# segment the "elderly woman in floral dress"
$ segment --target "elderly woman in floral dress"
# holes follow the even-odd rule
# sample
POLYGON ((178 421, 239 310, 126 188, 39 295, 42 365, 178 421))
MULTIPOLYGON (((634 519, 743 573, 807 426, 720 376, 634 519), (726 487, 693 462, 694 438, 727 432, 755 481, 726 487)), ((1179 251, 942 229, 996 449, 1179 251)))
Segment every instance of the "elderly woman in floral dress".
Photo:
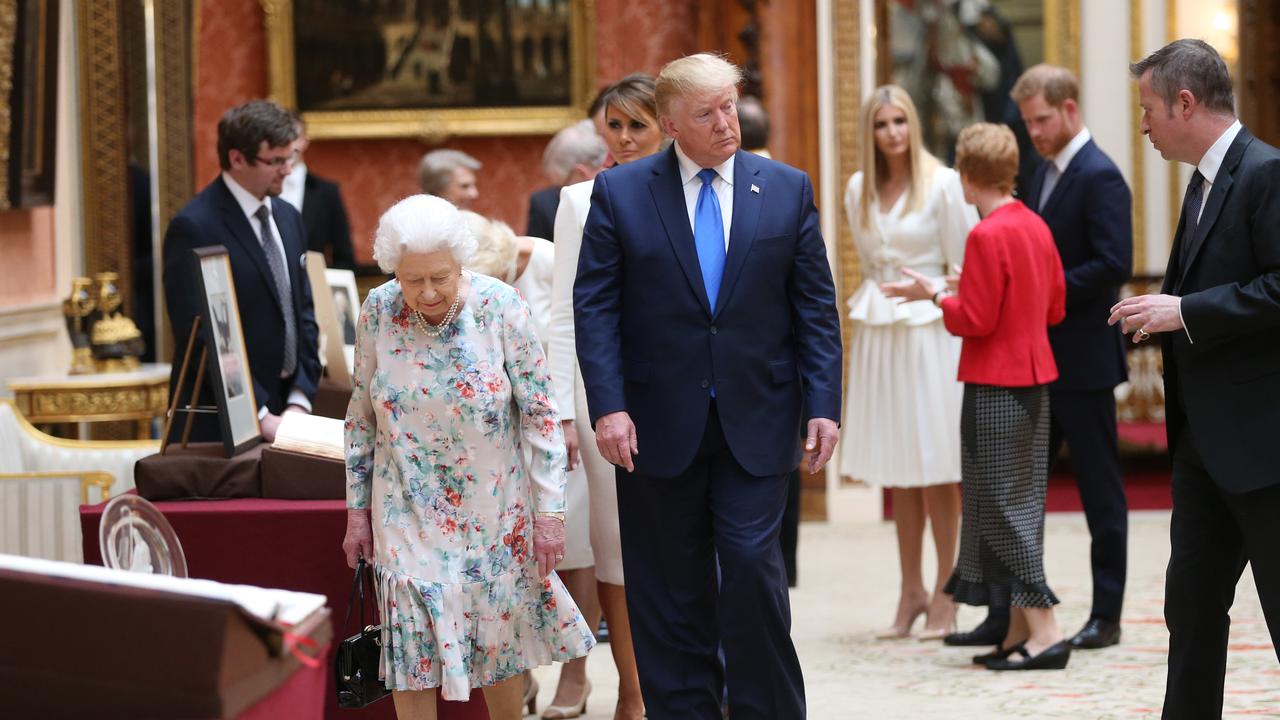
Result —
POLYGON ((383 669, 400 718, 435 718, 436 688, 446 700, 467 700, 473 687, 482 687, 493 719, 521 718, 523 669, 583 656, 594 643, 591 631, 559 579, 551 571, 564 553, 564 494, 566 455, 559 417, 549 398, 546 363, 525 302, 505 283, 461 269, 476 245, 460 212, 445 200, 420 194, 397 203, 381 217, 374 244, 374 259, 397 278, 371 291, 358 322, 353 392, 346 419, 348 526, 342 547, 352 568, 361 556, 372 559, 383 628, 383 669), (530 463, 524 461, 523 445, 532 447, 530 463))

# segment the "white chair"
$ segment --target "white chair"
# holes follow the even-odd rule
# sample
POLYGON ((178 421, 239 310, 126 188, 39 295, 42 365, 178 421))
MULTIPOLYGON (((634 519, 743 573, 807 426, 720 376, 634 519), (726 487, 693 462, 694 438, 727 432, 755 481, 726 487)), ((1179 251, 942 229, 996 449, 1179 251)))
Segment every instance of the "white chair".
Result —
POLYGON ((139 458, 158 452, 159 441, 81 441, 58 438, 40 432, 17 412, 9 400, 0 400, 0 553, 83 563, 79 508, 82 503, 100 502, 134 487, 133 466, 139 458))

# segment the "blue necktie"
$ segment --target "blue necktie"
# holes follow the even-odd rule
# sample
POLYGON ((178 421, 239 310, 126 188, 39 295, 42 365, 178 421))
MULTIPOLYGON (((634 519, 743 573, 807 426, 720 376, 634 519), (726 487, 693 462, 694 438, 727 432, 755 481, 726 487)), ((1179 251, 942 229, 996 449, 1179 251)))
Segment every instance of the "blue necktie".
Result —
POLYGON ((695 244, 710 308, 714 312, 723 274, 726 254, 722 214, 718 198, 712 186, 712 182, 717 176, 715 169, 703 169, 697 173, 702 182, 695 210, 694 236, 695 244))

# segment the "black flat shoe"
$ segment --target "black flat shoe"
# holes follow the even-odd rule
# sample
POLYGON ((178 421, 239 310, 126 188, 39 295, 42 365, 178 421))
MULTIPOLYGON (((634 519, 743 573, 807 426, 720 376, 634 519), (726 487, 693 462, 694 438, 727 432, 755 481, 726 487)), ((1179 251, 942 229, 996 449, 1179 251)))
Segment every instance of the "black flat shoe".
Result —
POLYGON ((1071 648, 1066 641, 1060 641, 1034 656, 1029 655, 1024 646, 1019 646, 1010 653, 1021 655, 1023 659, 1015 660, 1008 658, 1001 660, 993 660, 987 663, 986 668, 994 671, 1017 670, 1060 670, 1066 668, 1070 656, 1071 648))
POLYGON ((972 660, 973 664, 987 666, 991 661, 1002 660, 1007 658, 1022 647, 1020 644, 1006 649, 998 645, 994 651, 984 654, 972 656, 972 660))
POLYGON ((1120 623, 1096 617, 1090 619, 1078 633, 1069 640, 1070 645, 1075 649, 1099 649, 1119 644, 1121 631, 1120 623))
POLYGON ((943 638, 944 645, 953 646, 998 646, 1004 639, 1008 632, 1008 623, 994 621, 990 618, 986 618, 973 631, 951 633, 943 638))

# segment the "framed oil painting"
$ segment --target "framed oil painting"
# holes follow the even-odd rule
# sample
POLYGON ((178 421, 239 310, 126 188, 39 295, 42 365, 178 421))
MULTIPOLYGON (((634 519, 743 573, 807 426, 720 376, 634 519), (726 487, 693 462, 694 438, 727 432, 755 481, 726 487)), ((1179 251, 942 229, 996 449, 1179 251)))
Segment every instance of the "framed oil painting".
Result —
POLYGON ((267 25, 271 96, 303 114, 312 138, 420 137, 438 140, 454 135, 550 134, 581 117, 593 88, 593 0, 263 0, 267 25))
POLYGON ((193 249, 201 293, 203 318, 203 341, 208 352, 208 365, 205 373, 214 390, 225 454, 230 457, 259 443, 261 433, 256 402, 228 253, 223 245, 193 249))
POLYGON ((907 90, 919 112, 925 144, 934 155, 950 165, 954 158, 954 145, 961 129, 979 121, 1006 123, 1017 133, 1024 162, 1019 174, 1020 180, 1038 162, 1009 92, 1024 69, 1042 61, 1066 66, 1079 76, 1080 25, 1078 0, 876 0, 877 26, 888 30, 877 34, 877 83, 895 83, 907 90))

